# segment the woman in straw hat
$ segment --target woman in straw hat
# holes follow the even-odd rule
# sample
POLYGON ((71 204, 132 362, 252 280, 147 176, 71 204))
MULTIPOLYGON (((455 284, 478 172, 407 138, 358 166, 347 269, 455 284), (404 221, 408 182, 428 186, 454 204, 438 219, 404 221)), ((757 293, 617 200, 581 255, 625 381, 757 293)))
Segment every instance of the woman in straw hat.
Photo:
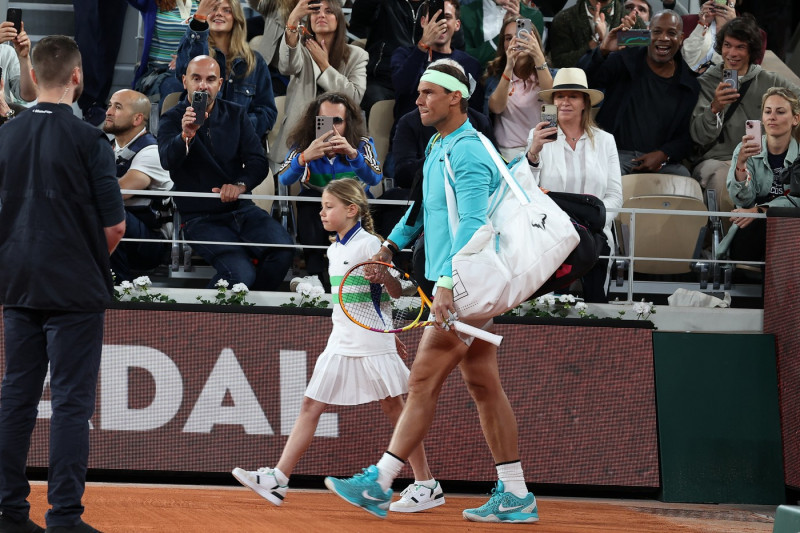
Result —
MULTIPOLYGON (((593 195, 602 200, 607 208, 619 208, 622 204, 622 190, 618 154, 613 136, 597 127, 592 117, 592 107, 600 103, 604 97, 600 91, 589 89, 584 71, 578 68, 563 68, 556 74, 552 89, 539 92, 541 100, 557 105, 557 127, 549 127, 549 122, 540 122, 531 130, 528 139, 527 159, 540 186, 549 190, 593 195)), ((607 281, 608 259, 601 259, 583 279, 584 299, 588 302, 607 302, 607 281)), ((600 255, 606 255, 615 247, 611 229, 615 213, 606 213, 605 233, 608 243, 600 255)))

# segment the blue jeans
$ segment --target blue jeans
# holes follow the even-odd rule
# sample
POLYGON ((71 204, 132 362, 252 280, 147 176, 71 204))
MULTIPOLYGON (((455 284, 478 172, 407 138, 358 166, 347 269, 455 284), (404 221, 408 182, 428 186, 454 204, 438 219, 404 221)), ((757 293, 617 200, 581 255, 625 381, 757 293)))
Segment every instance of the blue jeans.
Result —
MULTIPOLYGON (((131 269, 142 270, 150 270, 157 267, 166 260, 170 247, 170 243, 121 242, 110 258, 111 267, 116 275, 116 282, 125 280, 132 281, 131 269)), ((142 239, 162 239, 162 234, 152 230, 140 219, 126 209, 126 228, 124 237, 142 239)))
POLYGON ((95 409, 96 388, 102 349, 104 312, 41 311, 21 308, 5 307, 3 311, 5 356, 5 372, 0 393, 0 512, 16 521, 28 519, 30 506, 27 500, 30 490, 25 470, 30 443, 49 362, 52 411, 50 422, 50 454, 48 476, 48 500, 51 506, 46 515, 47 526, 73 526, 78 524, 84 509, 81 503, 89 455, 89 420, 95 409))
MULTIPOLYGON (((250 290, 275 290, 280 285, 293 261, 294 248, 271 248, 264 246, 247 246, 191 244, 195 251, 218 272, 209 283, 208 288, 213 288, 219 279, 224 279, 232 285, 236 283, 244 283, 250 290)), ((187 215, 185 219, 184 231, 188 240, 227 242, 282 244, 289 245, 293 244, 291 237, 281 225, 262 209, 252 204, 246 204, 231 212, 195 216, 187 215)))

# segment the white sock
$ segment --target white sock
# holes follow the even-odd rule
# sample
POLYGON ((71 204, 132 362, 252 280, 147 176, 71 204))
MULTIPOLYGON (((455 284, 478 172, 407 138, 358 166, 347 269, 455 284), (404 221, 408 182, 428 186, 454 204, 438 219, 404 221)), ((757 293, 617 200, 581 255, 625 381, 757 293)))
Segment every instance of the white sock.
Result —
POLYGON ((383 491, 386 492, 391 486, 395 478, 398 476, 404 465, 404 462, 387 452, 383 454, 376 466, 379 472, 379 476, 377 481, 380 485, 383 491))
POLYGON ((282 472, 277 468, 274 468, 273 470, 276 480, 280 485, 284 486, 288 486, 289 478, 282 472))
POLYGON ((498 464, 496 468, 499 480, 503 482, 505 492, 510 492, 519 498, 523 498, 529 493, 524 478, 524 474, 519 460, 514 462, 498 464))
POLYGON ((436 486, 436 482, 435 478, 432 478, 428 480, 416 480, 416 478, 414 484, 422 485, 430 489, 434 489, 436 486))

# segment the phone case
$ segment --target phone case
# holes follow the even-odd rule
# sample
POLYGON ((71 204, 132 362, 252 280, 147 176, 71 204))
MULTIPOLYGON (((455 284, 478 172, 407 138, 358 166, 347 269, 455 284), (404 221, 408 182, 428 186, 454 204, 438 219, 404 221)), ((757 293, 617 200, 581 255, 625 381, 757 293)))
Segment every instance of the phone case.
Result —
POLYGON ((739 87, 738 72, 732 69, 723 69, 722 82, 729 85, 738 91, 739 87))
POLYGON ((324 136, 330 132, 333 128, 333 117, 321 116, 316 116, 316 138, 318 139, 324 136))
POLYGON ((532 23, 530 19, 524 18, 516 19, 516 24, 517 30, 516 34, 518 38, 527 38, 527 36, 532 34, 532 23), (528 34, 524 37, 521 37, 523 33, 528 34))
POLYGON ((6 20, 14 23, 14 27, 18 33, 21 31, 22 11, 18 8, 8 8, 6 20))
POLYGON ((649 30, 645 29, 631 29, 617 32, 617 41, 619 46, 649 46, 651 39, 651 35, 649 30))
MULTIPOLYGON (((542 106, 541 121, 545 121, 549 123, 547 127, 557 127, 557 106, 550 104, 546 104, 542 106)), ((546 137, 548 139, 557 139, 557 133, 546 137)))
POLYGON ((427 0, 426 16, 430 19, 437 11, 441 11, 440 18, 442 18, 444 13, 444 0, 427 0))
POLYGON ((205 121, 205 115, 208 99, 208 94, 200 91, 195 91, 192 96, 192 107, 195 112, 195 119, 194 123, 198 125, 203 125, 205 121))
POLYGON ((745 124, 745 129, 746 135, 752 135, 761 149, 761 141, 762 137, 761 126, 761 122, 757 120, 747 120, 745 124))

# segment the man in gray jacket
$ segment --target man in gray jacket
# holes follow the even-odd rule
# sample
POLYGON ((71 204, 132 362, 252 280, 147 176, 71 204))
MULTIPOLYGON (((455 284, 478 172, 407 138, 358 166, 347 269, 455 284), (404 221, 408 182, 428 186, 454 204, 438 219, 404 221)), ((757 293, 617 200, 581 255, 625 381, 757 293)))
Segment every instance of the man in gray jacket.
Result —
POLYGON ((734 149, 745 134, 745 121, 750 120, 760 120, 762 95, 772 86, 787 87, 800 97, 800 88, 775 73, 766 71, 757 63, 763 55, 763 41, 755 19, 749 16, 736 18, 721 28, 716 37, 715 50, 723 57, 723 64, 710 67, 698 80, 700 84, 700 95, 691 117, 690 132, 692 139, 699 146, 698 153, 694 156, 692 177, 699 181, 704 190, 715 189, 720 211, 729 211, 735 207, 727 191, 726 182, 734 149), (722 78, 725 69, 737 71, 737 88, 733 87, 722 78))

